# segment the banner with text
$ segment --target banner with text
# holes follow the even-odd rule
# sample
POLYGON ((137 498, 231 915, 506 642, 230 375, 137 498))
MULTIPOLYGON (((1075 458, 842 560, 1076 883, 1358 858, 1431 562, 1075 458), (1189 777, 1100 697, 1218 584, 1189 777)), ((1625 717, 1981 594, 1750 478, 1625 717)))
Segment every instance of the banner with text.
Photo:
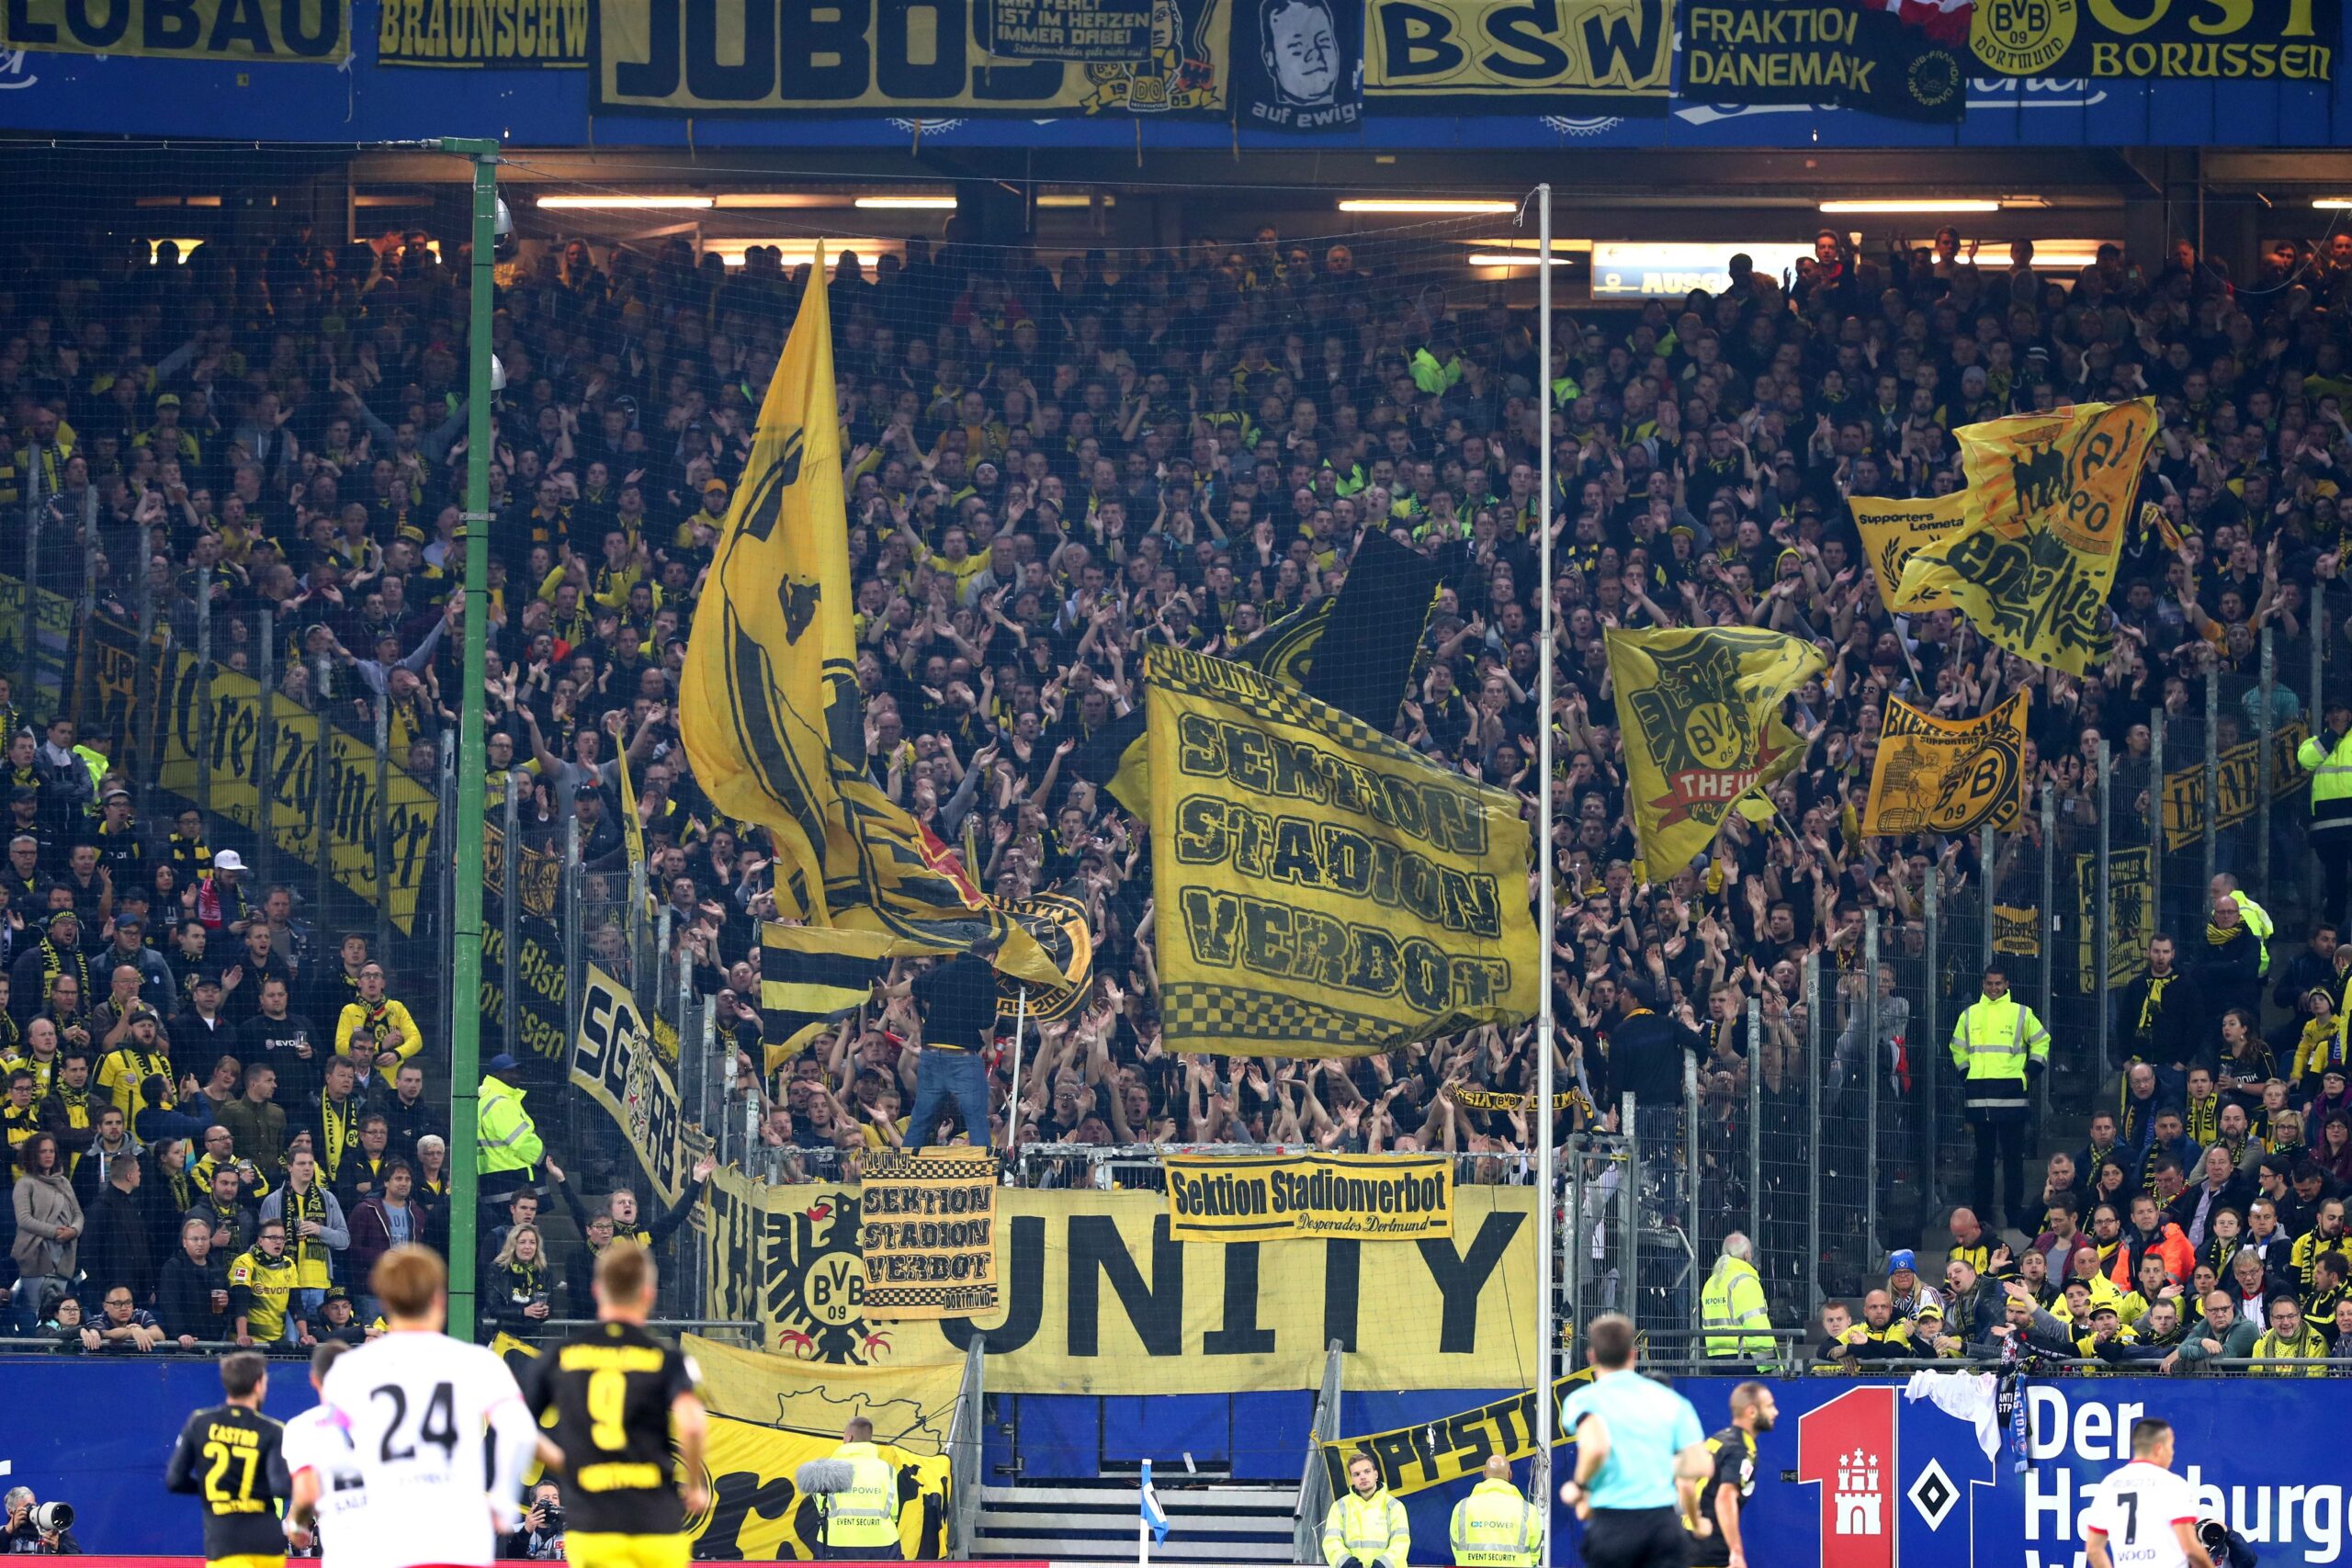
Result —
POLYGON ((1226 110, 1229 32, 1224 0, 1145 0, 1100 9, 1108 25, 1099 28, 1082 20, 1098 8, 1080 0, 942 0, 918 6, 854 0, 829 6, 777 6, 771 0, 591 0, 592 107, 598 111, 693 115, 805 113, 1094 115, 1221 114, 1226 110), (1075 51, 1072 28, 1087 36, 1088 57, 1059 53, 1023 60, 990 49, 990 33, 1020 34, 1020 47, 1042 49, 1057 27, 1059 51, 1075 51), (1116 61, 1093 58, 1114 34, 1132 36, 1125 13, 1148 14, 1146 51, 1116 61))
POLYGON ((2036 956, 2041 952, 2041 910, 2033 907, 2017 907, 1996 904, 1994 908, 1995 924, 1992 947, 1996 953, 2010 956, 2036 956))
POLYGON ((584 68, 588 60, 588 0, 379 0, 377 62, 388 66, 531 68, 535 67, 584 68))
POLYGON ((996 1207, 1001 1164, 987 1149, 968 1148, 921 1152, 896 1150, 870 1156, 863 1170, 860 1246, 865 1269, 864 1309, 867 1316, 884 1320, 926 1320, 973 1316, 1000 1308, 996 1257, 996 1207))
POLYGON ((2146 966, 2148 947, 2154 935, 2155 909, 2149 895, 2152 866, 2150 848, 2113 849, 2109 858, 2109 897, 2107 970, 2101 976, 2097 959, 2098 855, 2079 853, 2075 858, 2078 925, 2077 969, 2080 989, 2086 993, 2115 989, 2129 984, 2146 966))
MULTIPOLYGON (((1393 1495, 1405 1495, 1479 1475, 1487 1458, 1498 1454, 1515 1461, 1535 1452, 1535 1392, 1532 1389, 1456 1414, 1388 1431, 1341 1438, 1318 1446, 1335 1496, 1345 1496, 1351 1489, 1345 1472, 1350 1461, 1359 1457, 1370 1457, 1380 1469, 1382 1485, 1393 1495)), ((1553 1431, 1555 1447, 1567 1443, 1560 1409, 1570 1390, 1592 1380, 1592 1371, 1586 1369, 1553 1382, 1553 1431)))
POLYGON ((1252 1156, 1172 1155, 1166 1161, 1170 1232, 1178 1241, 1282 1240, 1345 1235, 1381 1241, 1453 1234, 1453 1172, 1451 1161, 1442 1156, 1319 1154, 1252 1156))
POLYGON ((2128 8, 2109 0, 1975 0, 1969 40, 1982 74, 2014 77, 2332 81, 2343 28, 2341 0, 2234 0, 2206 6, 2164 0, 2128 8))
MULTIPOLYGON (((628 987, 592 964, 585 969, 581 1022, 570 1062, 569 1080, 602 1107, 622 1132, 663 1209, 674 1203, 691 1180, 690 1168, 700 1151, 699 1140, 689 1132, 675 1084, 659 1044, 628 987)), ((674 1038, 667 1056, 675 1060, 674 1038)))
POLYGON ((1928 832, 1946 835, 1965 834, 1983 825, 2006 830, 2022 812, 2026 786, 2023 756, 2027 737, 2028 690, 2023 687, 1988 712, 1966 719, 1945 719, 1889 696, 1861 829, 1866 837, 1928 832))
POLYGON ((1366 0, 1365 91, 1386 111, 1451 114, 1666 114, 1671 77, 1675 19, 1674 0, 1561 0, 1542 6, 1501 6, 1483 0, 1366 0))
POLYGON ((824 1184, 765 1187, 723 1167, 707 1186, 704 1211, 706 1314, 714 1319, 760 1322, 764 1347, 801 1362, 848 1367, 934 1367, 960 1363, 975 1333, 984 1336, 990 1392, 1135 1395, 1292 1390, 1317 1386, 1329 1342, 1342 1344, 1349 1386, 1411 1390, 1494 1386, 1533 1378, 1534 1201, 1528 1189, 1479 1186, 1456 1189, 1454 1234, 1369 1250, 1359 1238, 1186 1243, 1173 1235, 1166 1200, 1159 1193, 1005 1190, 997 1194, 996 1247, 1002 1308, 978 1317, 881 1324, 865 1310, 862 1189, 824 1184))
POLYGON ((1956 124, 1966 117, 1965 39, 1943 43, 1887 8, 1843 0, 1687 0, 1683 20, 1681 96, 1690 101, 1732 106, 1782 104, 1848 107, 1898 118, 1956 124))
MULTIPOLYGON (((515 852, 516 905, 515 919, 516 1040, 503 1037, 507 953, 503 901, 508 856, 503 823, 492 819, 484 828, 483 947, 479 1002, 485 1030, 483 1057, 497 1054, 491 1046, 549 1064, 562 1063, 571 1047, 566 1023, 569 979, 566 949, 555 919, 561 896, 562 875, 560 857, 547 849, 525 843, 515 852)), ((656 1022, 657 1036, 670 1026, 656 1022)))
POLYGON ((1164 1038, 1169 1050, 1311 1056, 1367 1055, 1487 1023, 1513 1024, 1534 1014, 1536 971, 1524 958, 1535 941, 1526 889, 1531 841, 1516 796, 1442 768, 1363 721, 1242 665, 1164 647, 1151 649, 1147 675, 1154 889, 1163 937, 1159 945, 1164 1038))
MULTIPOLYGON (((2260 756, 2263 740, 2256 739, 2228 747, 2219 756, 2213 800, 2206 800, 2206 768, 2201 761, 2165 775, 2163 811, 2165 850, 2175 852, 2200 840, 2209 823, 2217 829, 2233 827, 2253 818, 2261 805, 2260 756)), ((2275 801, 2294 795, 2309 779, 2296 753, 2309 732, 2301 719, 2289 722, 2270 736, 2270 798, 2275 801)))
POLYGON ((0 7, 0 48, 61 53, 161 58, 240 64, 276 62, 342 65, 351 59, 350 0, 110 0, 102 6, 87 0, 7 0, 0 7))
POLYGON ((1899 594, 1905 562, 1917 549, 1943 543, 1965 520, 1966 495, 1957 491, 1941 497, 1905 500, 1861 496, 1849 497, 1848 505, 1862 539, 1883 601, 1888 609, 1914 613, 1942 607, 1951 601, 1940 588, 1922 585, 1909 599, 1899 594))
POLYGON ((1360 0, 1236 0, 1232 56, 1234 114, 1240 126, 1300 132, 1351 130, 1361 125, 1363 105, 1363 6, 1360 0))

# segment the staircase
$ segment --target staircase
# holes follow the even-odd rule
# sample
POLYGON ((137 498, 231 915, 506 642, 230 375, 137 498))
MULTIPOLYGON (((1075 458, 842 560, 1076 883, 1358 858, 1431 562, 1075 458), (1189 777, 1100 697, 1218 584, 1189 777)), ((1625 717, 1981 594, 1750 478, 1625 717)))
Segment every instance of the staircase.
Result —
MULTIPOLYGON (((984 1487, 972 1547, 974 1557, 1134 1562, 1140 1514, 1138 1481, 1133 1476, 1090 1483, 1072 1481, 984 1487)), ((1170 1527, 1167 1540, 1151 1545, 1154 1561, 1291 1563, 1296 1488, 1216 1483, 1188 1485, 1162 1472, 1155 1474, 1155 1487, 1170 1527)))

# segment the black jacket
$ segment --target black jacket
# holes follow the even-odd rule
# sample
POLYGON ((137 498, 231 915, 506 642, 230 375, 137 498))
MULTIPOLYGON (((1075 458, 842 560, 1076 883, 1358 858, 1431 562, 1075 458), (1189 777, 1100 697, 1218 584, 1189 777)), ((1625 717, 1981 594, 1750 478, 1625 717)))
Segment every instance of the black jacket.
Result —
POLYGON ((105 1292, 119 1284, 129 1287, 137 1304, 144 1305, 153 1298, 155 1277, 148 1245, 148 1221, 136 1193, 126 1193, 110 1183, 99 1190, 94 1201, 84 1206, 88 1229, 78 1256, 89 1286, 85 1300, 102 1300, 105 1292))
POLYGON ((202 1340, 223 1340, 231 1337, 233 1322, 226 1309, 215 1312, 210 1292, 228 1291, 227 1260, 218 1252, 211 1253, 202 1266, 196 1265, 182 1249, 166 1261, 162 1272, 154 1314, 169 1336, 192 1335, 202 1340))
POLYGON ((2203 987, 2191 976, 2176 971, 2150 1015, 2150 1027, 2143 1036, 2139 1026, 2142 1014, 2146 1010, 2154 977, 2144 972, 2116 994, 2109 1050, 2116 1066, 2139 1059, 2161 1065, 2211 1062, 2212 1055, 2206 1045, 2208 1006, 2203 987))

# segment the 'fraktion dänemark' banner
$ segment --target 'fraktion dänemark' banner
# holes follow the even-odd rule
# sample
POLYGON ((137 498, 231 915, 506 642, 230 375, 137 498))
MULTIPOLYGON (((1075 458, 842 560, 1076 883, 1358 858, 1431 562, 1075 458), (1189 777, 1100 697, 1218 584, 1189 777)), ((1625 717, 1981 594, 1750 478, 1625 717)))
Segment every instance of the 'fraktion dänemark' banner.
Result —
POLYGON ((1314 1056, 1369 1055, 1485 1023, 1514 1024, 1534 1014, 1537 987, 1527 887, 1531 838, 1515 796, 1440 767, 1365 722, 1244 666, 1163 646, 1152 649, 1147 670, 1150 795, 1164 1038, 1169 1050, 1314 1056))
POLYGON ((1176 1155, 1167 1159, 1170 1235, 1182 1241, 1257 1240, 1342 1236, 1385 1240, 1452 1235, 1453 1221, 1453 1167, 1443 1157, 1313 1154, 1253 1156, 1176 1155))
POLYGON ((2153 398, 2111 404, 2084 404, 2052 413, 2015 415, 1962 428, 1957 433, 1966 480, 1964 522, 1949 538, 1916 551, 1905 569, 1897 597, 1914 601, 1924 590, 1938 589, 1994 644, 2035 662, 2083 676, 2104 661, 2112 636, 2101 622, 2132 501, 2158 422, 2153 398))
POLYGON ((1795 637, 1758 627, 1606 631, 1606 652, 1627 761, 1638 849, 1655 879, 1664 880, 1708 849, 1728 811, 1759 798, 1759 793, 1803 761, 1804 742, 1779 716, 1779 705, 1826 666, 1820 650, 1795 637))
POLYGON ((1890 8, 1842 0, 1693 0, 1683 6, 1682 96, 1697 102, 1732 106, 1792 104, 1856 107, 1893 118, 1950 123, 1963 120, 1966 107, 1966 23, 1939 38, 1890 8))
POLYGON ((51 52, 232 62, 241 65, 263 62, 336 65, 346 63, 352 53, 349 0, 7 0, 0 6, 0 48, 51 52))
POLYGON ((1963 834, 1984 825, 2005 829, 2016 821, 2022 808, 2026 785, 2023 755, 2026 739, 2028 692, 2022 688, 1987 713, 1962 720, 1945 720, 1890 696, 1885 712, 1862 829, 1866 837, 1918 833, 1963 834))
POLYGON ((860 1247, 865 1267, 864 1308, 866 1316, 887 1320, 959 1318, 994 1311, 1000 1306, 996 1266, 995 1202, 1001 1165, 985 1148, 876 1154, 864 1167, 860 1247))

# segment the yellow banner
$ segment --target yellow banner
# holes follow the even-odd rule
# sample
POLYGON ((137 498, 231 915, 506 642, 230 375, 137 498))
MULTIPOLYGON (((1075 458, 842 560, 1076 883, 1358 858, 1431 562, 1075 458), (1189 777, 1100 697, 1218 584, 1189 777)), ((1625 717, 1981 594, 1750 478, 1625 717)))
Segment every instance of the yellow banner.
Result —
POLYGON ((2056 413, 2017 415, 1966 427, 1958 432, 1967 484, 1965 522, 1949 539, 1917 549, 1905 568, 1897 595, 1906 600, 1938 588, 1995 644, 2029 660, 2083 676, 2105 659, 2111 636, 2100 624, 2134 494, 2158 423, 2153 398, 2114 404, 2083 404, 2056 413))
POLYGON ((1477 99, 1486 99, 1485 112, 1530 111, 1532 102, 1544 98, 1666 96, 1670 85, 1674 12, 1673 0, 1566 0, 1539 6, 1515 7, 1481 0, 1369 0, 1365 37, 1365 91, 1386 108, 1481 111, 1477 99))
POLYGON ((688 1127, 674 1083, 653 1035, 628 988, 598 966, 586 966, 580 1026, 570 1062, 569 1080, 596 1102, 619 1127, 663 1208, 675 1202, 691 1179, 690 1168, 706 1145, 688 1127))
POLYGON ((1778 716, 1779 705, 1826 666, 1820 651, 1795 637, 1759 628, 1710 628, 1605 632, 1607 656, 1628 767, 1639 851, 1656 879, 1664 879, 1706 851, 1733 805, 1759 793, 1802 761, 1804 744, 1778 716))
MULTIPOLYGON (((716 1386, 703 1385, 710 1408, 704 1461, 710 1505, 684 1523, 695 1560, 768 1562, 813 1560, 820 1556, 820 1511, 814 1498, 798 1493, 796 1475, 801 1464, 831 1457, 842 1443, 837 1429, 793 1430, 772 1420, 782 1401, 761 1406, 741 1404, 730 1415, 716 1386)), ((945 1557, 947 1509, 951 1490, 950 1461, 937 1450, 901 1446, 884 1440, 885 1420, 876 1420, 876 1450, 899 1473, 900 1545, 905 1560, 937 1560, 945 1557)), ((534 1347, 501 1333, 491 1346, 520 1376, 539 1353, 534 1347)), ((704 1377, 710 1375, 714 1343, 686 1336, 683 1345, 704 1377)), ((535 1463, 526 1478, 535 1483, 541 1473, 535 1463)))
POLYGON ((352 56, 348 0, 7 0, 0 7, 0 46, 10 50, 246 63, 259 62, 341 65, 352 56))
POLYGON ((1166 1159, 1170 1234, 1179 1241, 1286 1240, 1334 1235, 1397 1241, 1423 1236, 1452 1236, 1453 1225, 1453 1162, 1442 1156, 1403 1156, 1330 1154, 1251 1156, 1177 1155, 1166 1159))
POLYGON ((271 791, 271 835, 277 851, 316 866, 323 840, 333 875, 345 889, 371 904, 378 897, 379 813, 388 816, 390 859, 384 863, 390 919, 403 934, 412 930, 418 897, 434 864, 437 801, 434 792, 395 762, 385 769, 385 792, 379 799, 374 742, 329 725, 326 789, 319 789, 320 718, 282 695, 272 701, 272 750, 263 756, 258 684, 252 678, 216 665, 211 679, 210 755, 201 756, 198 716, 203 705, 198 661, 191 651, 170 654, 163 672, 160 787, 184 799, 197 799, 199 771, 209 772, 211 808, 249 831, 258 831, 261 788, 271 791))
POLYGON ((978 0, 936 5, 870 4, 780 7, 769 0, 589 0, 594 7, 592 107, 598 110, 690 114, 863 111, 888 114, 1219 114, 1225 109, 1228 73, 1228 6, 1220 0, 1150 0, 1148 59, 1085 63, 1052 59, 1024 60, 988 52, 994 11, 978 0))
POLYGON ((2155 931, 2155 911, 2149 894, 2152 867, 2151 851, 2145 847, 2110 852, 2109 961, 2104 977, 2098 973, 2097 952, 2098 858, 2094 853, 2076 856, 2078 921, 2077 967, 2081 990, 2086 994, 2125 987, 2146 967, 2148 948, 2155 931))
POLYGON ((1962 834, 1985 825, 2007 829, 2022 812, 2026 786, 2023 756, 2026 740, 2028 694, 2023 687, 1986 714, 1958 721, 1941 719, 1891 696, 1886 706, 1862 830, 1866 837, 1918 833, 1962 834))
POLYGON ((775 848, 777 915, 883 932, 899 941, 899 953, 945 953, 994 944, 996 968, 1036 985, 1069 982, 1031 933, 980 895, 944 850, 876 785, 867 772, 843 516, 838 406, 824 265, 815 266, 759 415, 753 445, 718 543, 703 613, 696 615, 680 684, 679 729, 695 778, 722 814, 767 829, 775 848))
MULTIPOLYGON (((1478 1476, 1487 1457, 1496 1453, 1515 1461, 1535 1452, 1535 1392, 1532 1390, 1432 1421, 1388 1431, 1344 1438, 1319 1445, 1335 1497, 1350 1492, 1345 1468, 1355 1457, 1371 1457, 1380 1469, 1383 1485, 1394 1495, 1408 1495, 1478 1476)), ((1560 1411, 1569 1390, 1592 1379, 1589 1368, 1554 1381, 1553 1446, 1567 1445, 1560 1411)))
POLYGON ((997 1310, 1000 1304, 996 1260, 995 1201, 1001 1166, 984 1147, 927 1152, 897 1151, 872 1156, 863 1168, 861 1245, 865 1272, 863 1308, 869 1318, 900 1321, 968 1317, 997 1310))
POLYGON ((958 1367, 975 1332, 985 1336, 990 1392, 1144 1395, 1292 1390, 1317 1386, 1329 1341, 1343 1345, 1348 1386, 1411 1390, 1505 1385, 1533 1379, 1534 1195, 1524 1188, 1474 1186, 1456 1189, 1454 1235, 1373 1249, 1355 1238, 1186 1243, 1171 1235, 1166 1200, 1155 1192, 1003 1190, 998 1196, 997 1272, 1003 1284, 1003 1309, 977 1318, 878 1324, 865 1312, 861 1189, 822 1184, 765 1187, 725 1168, 713 1175, 704 1207, 707 1315, 761 1323, 763 1345, 812 1369, 958 1367))
MULTIPOLYGON (((1465 1109, 1505 1112, 1532 1111, 1535 1097, 1532 1091, 1521 1094, 1512 1094, 1458 1086, 1449 1092, 1454 1102, 1465 1109)), ((1589 1103, 1580 1090, 1572 1090, 1555 1092, 1553 1099, 1553 1109, 1561 1111, 1582 1102, 1589 1111, 1589 1103)))
MULTIPOLYGON (((2260 804, 2260 738, 2227 748, 2219 757, 2215 798, 2206 801, 2206 770, 2201 761, 2183 769, 2166 772, 2164 784, 2163 814, 2165 849, 2177 850, 2201 840, 2208 820, 2217 829, 2233 827, 2254 817, 2260 804)), ((2292 720, 2271 735, 2270 796, 2274 801, 2292 795, 2309 780, 2296 752, 2309 733, 2301 720, 2292 720)))
POLYGON ((377 62, 390 66, 469 67, 585 67, 588 55, 589 0, 379 0, 377 62))
POLYGON ((1369 1055, 1486 1023, 1516 1024, 1537 1007, 1535 938, 1526 889, 1531 839, 1516 796, 1442 768, 1358 718, 1250 668, 1168 647, 1151 649, 1146 675, 1163 1039, 1169 1050, 1311 1056, 1369 1055))
POLYGON ((2041 910, 2035 908, 2020 908, 1996 904, 1994 908, 1995 922, 1993 947, 1996 953, 2012 956, 2035 956, 2041 952, 2041 910))
POLYGON ((862 1416, 873 1423, 876 1440, 923 1455, 946 1452, 962 1378, 961 1363, 944 1362, 933 1367, 861 1366, 807 1362, 732 1343, 683 1334, 680 1348, 695 1359, 703 1398, 712 1413, 764 1421, 795 1430, 839 1432, 851 1418, 862 1416))
POLYGON ((1940 588, 1922 587, 1907 600, 1900 592, 1905 565, 1917 550, 1943 543, 1961 525, 1964 515, 1965 493, 1957 491, 1943 497, 1908 501, 1853 495, 1848 502, 1885 605, 1891 610, 1915 614, 1946 606, 1950 600, 1940 588))
POLYGON ((1001 973, 998 977, 998 1016, 1001 1026, 1010 1028, 1020 1015, 1033 1023, 1057 1021, 1074 1011, 1091 990, 1095 969, 1092 933, 1086 905, 1066 893, 1051 892, 1021 898, 991 897, 990 903, 1032 935, 1062 978, 1060 984, 1036 985, 1001 973))

